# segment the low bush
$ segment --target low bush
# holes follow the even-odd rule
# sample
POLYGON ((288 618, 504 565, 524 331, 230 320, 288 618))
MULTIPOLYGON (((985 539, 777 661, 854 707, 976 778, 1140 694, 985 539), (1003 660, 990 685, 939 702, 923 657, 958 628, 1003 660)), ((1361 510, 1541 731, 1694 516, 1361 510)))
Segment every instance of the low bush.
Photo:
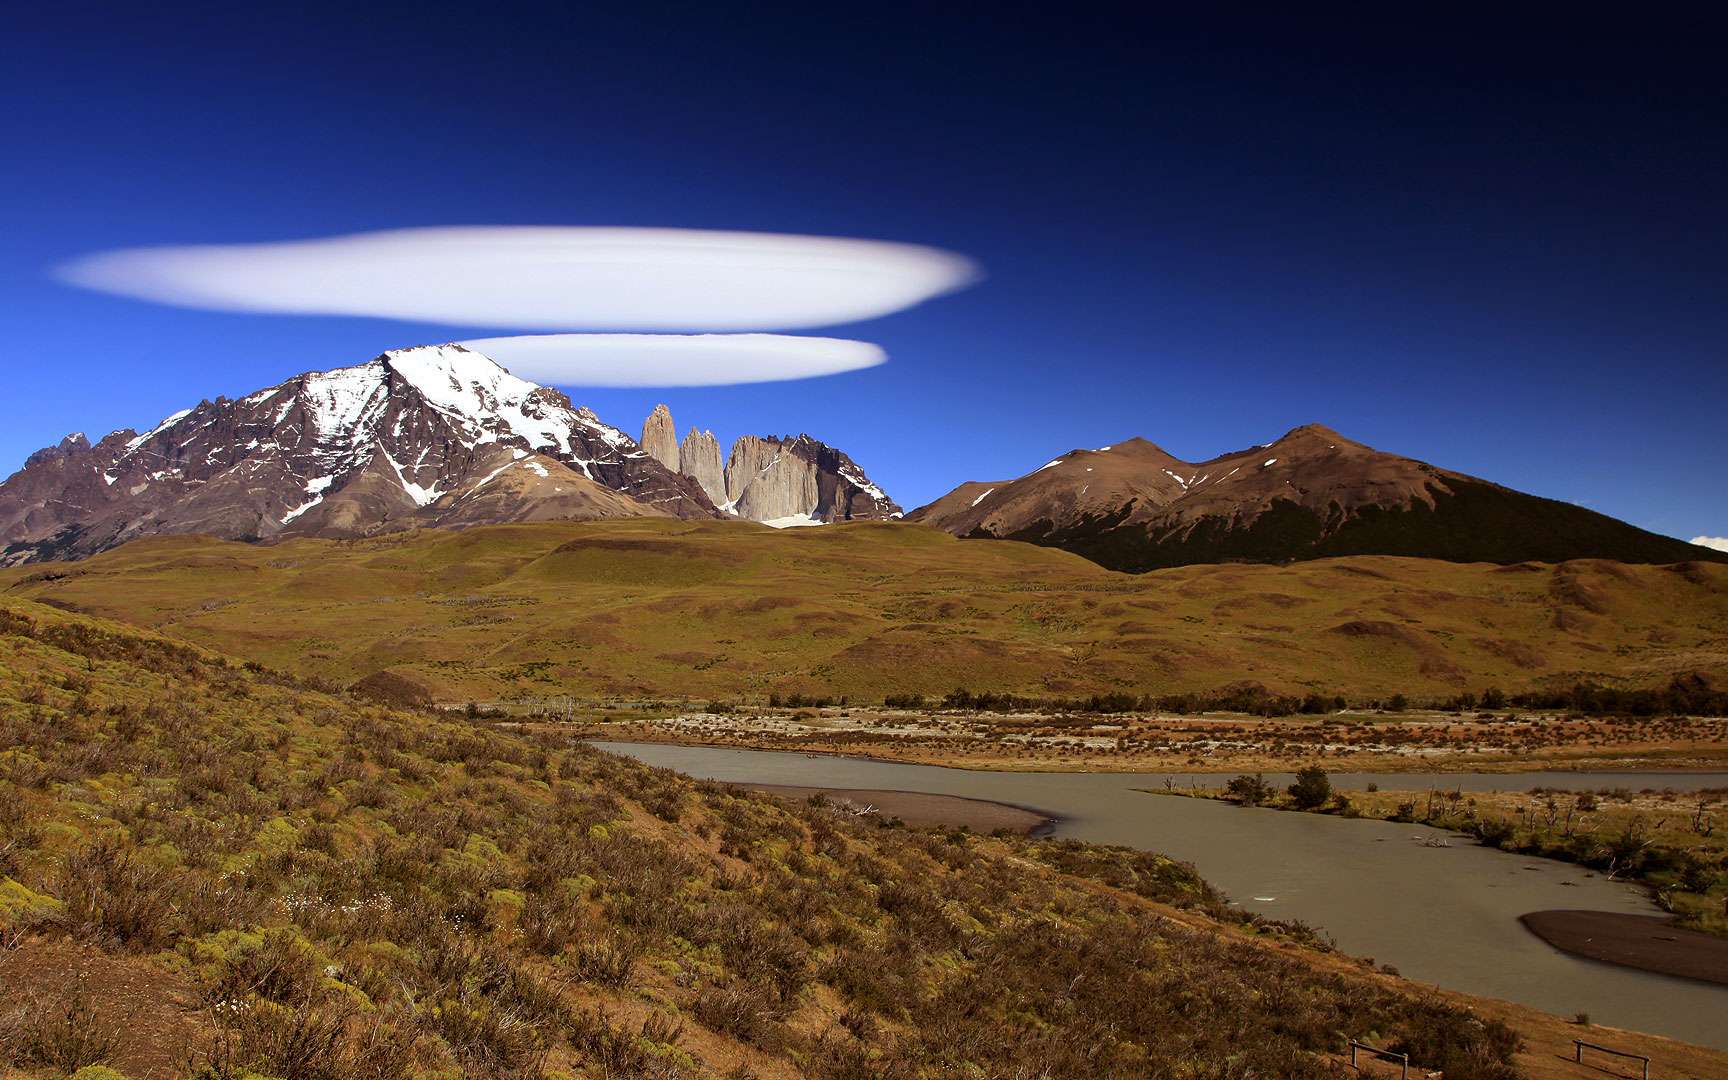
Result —
POLYGON ((24 1068, 45 1068, 67 1073, 112 1061, 121 1036, 117 1022, 97 1016, 81 980, 66 994, 12 994, 0 989, 0 1067, 9 1063, 24 1068))
POLYGON ((1515 838, 1517 830, 1513 822, 1500 818, 1483 818, 1474 822, 1471 827, 1472 835, 1484 846, 1500 848, 1505 847, 1515 838))
POLYGON ((1273 789, 1264 779, 1262 774, 1257 773, 1252 775, 1245 774, 1239 775, 1226 783, 1225 792, 1231 798, 1244 806, 1258 806, 1271 801, 1274 795, 1273 789))
POLYGON ((1324 770, 1318 766, 1307 766, 1297 772, 1295 782, 1289 786, 1288 793, 1297 808, 1307 810, 1317 809, 1325 804, 1331 798, 1332 789, 1329 777, 1324 770))

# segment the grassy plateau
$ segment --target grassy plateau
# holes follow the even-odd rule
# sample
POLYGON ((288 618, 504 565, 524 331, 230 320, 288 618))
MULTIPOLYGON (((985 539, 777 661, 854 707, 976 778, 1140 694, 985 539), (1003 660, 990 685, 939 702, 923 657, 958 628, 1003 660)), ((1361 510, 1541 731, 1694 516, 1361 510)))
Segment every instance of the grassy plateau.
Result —
POLYGON ((965 541, 910 523, 868 523, 779 531, 744 523, 632 520, 414 532, 358 541, 298 540, 265 547, 188 536, 140 541, 86 561, 0 571, 0 593, 138 624, 340 687, 375 676, 401 699, 452 703, 571 695, 594 700, 740 698, 801 694, 879 703, 888 695, 942 696, 957 689, 1039 695, 1208 693, 1248 682, 1279 694, 1338 693, 1360 702, 1402 694, 1420 702, 1495 685, 1509 692, 1586 682, 1625 687, 1659 686, 1678 674, 1728 678, 1728 565, 1633 566, 1598 561, 1502 566, 1362 555, 1275 566, 1227 563, 1121 575, 1064 552, 1011 542, 965 541))

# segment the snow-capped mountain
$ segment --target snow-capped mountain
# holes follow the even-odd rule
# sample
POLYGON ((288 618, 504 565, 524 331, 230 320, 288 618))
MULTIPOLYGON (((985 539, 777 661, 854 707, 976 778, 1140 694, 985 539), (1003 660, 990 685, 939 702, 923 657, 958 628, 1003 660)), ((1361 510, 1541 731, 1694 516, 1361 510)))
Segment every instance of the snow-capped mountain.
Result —
POLYGON ((163 533, 204 533, 231 539, 258 540, 297 535, 351 537, 410 527, 567 518, 634 516, 718 517, 720 513, 698 483, 653 459, 627 435, 557 392, 516 377, 491 360, 456 344, 394 350, 358 366, 301 375, 238 400, 216 399, 175 414, 144 434, 122 429, 92 444, 81 433, 30 456, 24 468, 0 485, 0 562, 83 557, 137 537, 163 533))

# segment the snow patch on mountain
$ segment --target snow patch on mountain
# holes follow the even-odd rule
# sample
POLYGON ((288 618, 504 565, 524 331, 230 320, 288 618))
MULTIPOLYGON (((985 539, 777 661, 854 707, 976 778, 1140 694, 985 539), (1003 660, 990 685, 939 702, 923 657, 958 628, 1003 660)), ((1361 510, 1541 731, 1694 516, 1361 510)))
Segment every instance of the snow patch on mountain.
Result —
POLYGON ((135 451, 157 435, 176 425, 192 413, 193 409, 184 409, 172 414, 164 419, 152 430, 129 441, 126 445, 122 458, 135 451))
POLYGON ((324 492, 329 489, 334 480, 334 476, 322 476, 306 482, 304 492, 312 498, 290 510, 281 519, 281 524, 286 525, 298 518, 324 500, 324 492))
POLYGON ((404 492, 419 506, 426 507, 444 494, 435 487, 425 487, 408 479, 404 473, 403 468, 388 451, 383 451, 383 456, 394 472, 404 492))
MULTIPOLYGON (((80 558, 141 535, 192 530, 231 539, 254 540, 293 531, 335 536, 367 535, 376 530, 476 521, 447 497, 453 491, 472 491, 493 477, 503 451, 519 462, 533 452, 550 459, 527 464, 533 474, 550 479, 553 459, 626 499, 593 496, 558 510, 574 517, 669 513, 682 517, 715 517, 714 504, 699 485, 647 457, 632 438, 557 392, 515 376, 481 354, 454 344, 392 350, 362 364, 303 374, 232 401, 221 397, 172 414, 143 434, 116 430, 95 447, 77 436, 32 455, 21 472, 0 484, 0 547, 9 559, 80 558), (338 504, 328 515, 307 516, 320 503, 338 504)), ((525 486, 507 494, 496 509, 501 521, 536 514, 537 492, 525 486)))
POLYGON ((858 488, 863 493, 880 502, 888 501, 886 495, 883 490, 869 480, 859 470, 843 465, 837 470, 840 476, 858 488))
POLYGON ((313 426, 320 436, 350 443, 371 435, 372 431, 364 424, 369 411, 378 407, 385 390, 385 375, 381 366, 371 363, 361 366, 339 369, 307 376, 302 385, 300 394, 313 426))

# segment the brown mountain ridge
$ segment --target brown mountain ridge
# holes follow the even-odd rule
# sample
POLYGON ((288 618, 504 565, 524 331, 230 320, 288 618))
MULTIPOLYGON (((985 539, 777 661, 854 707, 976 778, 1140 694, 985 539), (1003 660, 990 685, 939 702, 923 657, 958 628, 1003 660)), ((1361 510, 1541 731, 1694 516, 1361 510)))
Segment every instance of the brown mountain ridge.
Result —
POLYGON ((968 483, 906 516, 963 537, 1020 540, 1066 549, 1113 569, 1136 572, 1188 564, 1233 561, 1274 562, 1357 554, 1397 555, 1501 563, 1599 558, 1640 564, 1725 559, 1721 553, 1647 531, 1579 506, 1528 494, 1353 441, 1322 425, 1310 423, 1269 444, 1195 463, 1183 461, 1141 437, 1091 450, 1076 449, 1013 481, 968 483))

